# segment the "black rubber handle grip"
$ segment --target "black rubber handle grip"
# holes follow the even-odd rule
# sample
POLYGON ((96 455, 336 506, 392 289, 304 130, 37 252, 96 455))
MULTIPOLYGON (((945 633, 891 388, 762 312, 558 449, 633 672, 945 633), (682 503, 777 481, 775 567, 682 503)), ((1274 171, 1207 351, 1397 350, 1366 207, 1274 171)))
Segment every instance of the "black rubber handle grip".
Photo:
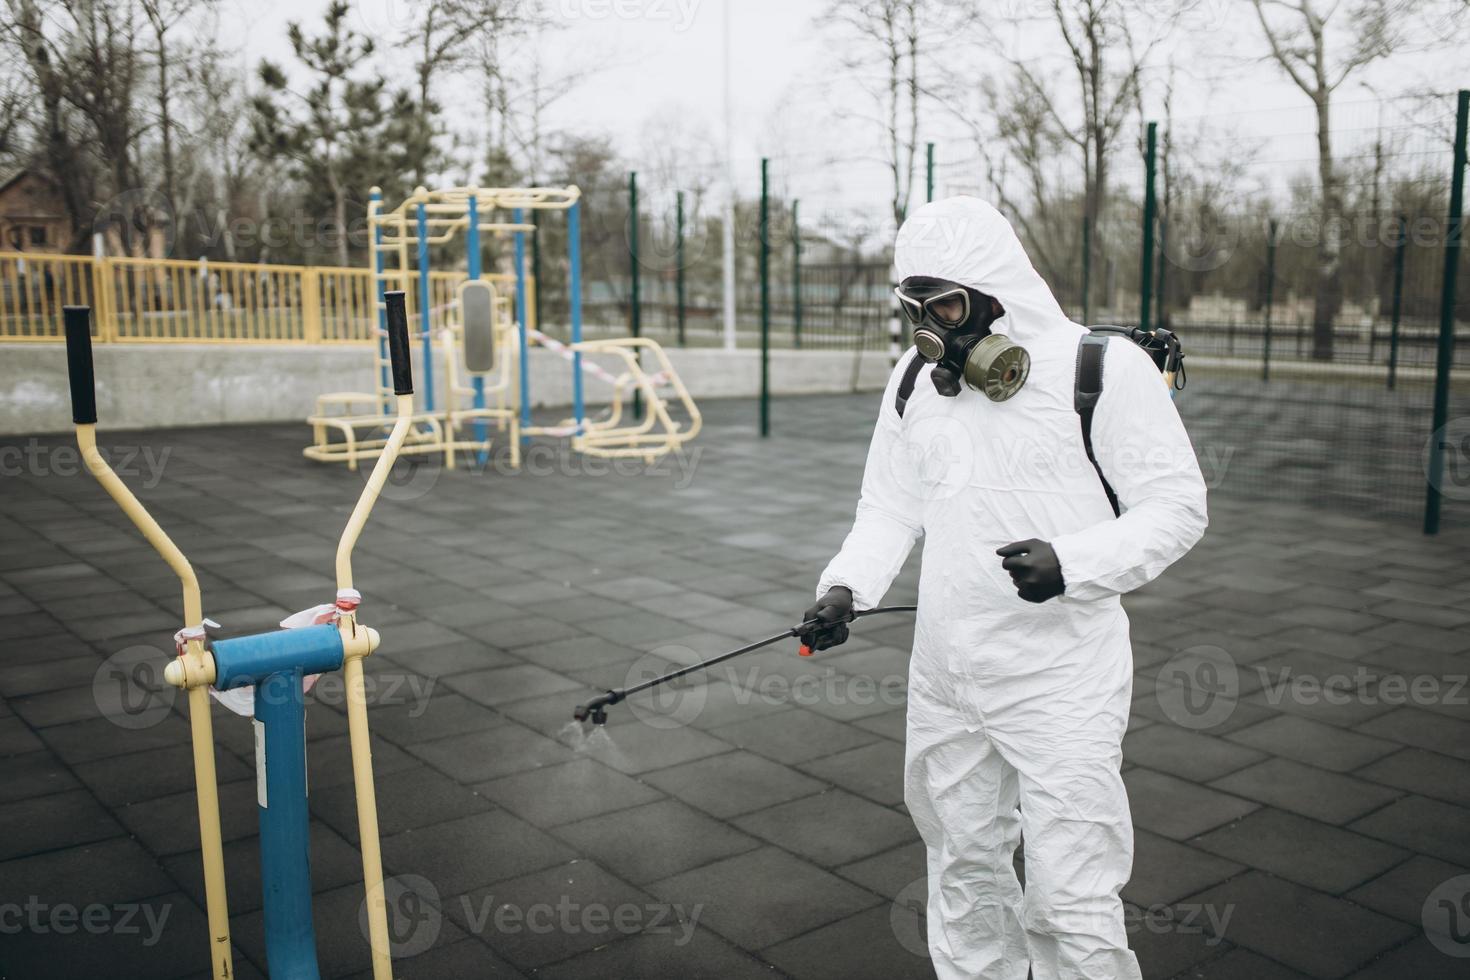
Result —
POLYGON ((86 306, 65 306, 63 312, 73 419, 75 424, 95 424, 97 420, 91 334, 91 309, 86 306))
POLYGON ((414 394, 406 308, 406 294, 397 290, 384 292, 388 341, 395 395, 410 395, 414 394))

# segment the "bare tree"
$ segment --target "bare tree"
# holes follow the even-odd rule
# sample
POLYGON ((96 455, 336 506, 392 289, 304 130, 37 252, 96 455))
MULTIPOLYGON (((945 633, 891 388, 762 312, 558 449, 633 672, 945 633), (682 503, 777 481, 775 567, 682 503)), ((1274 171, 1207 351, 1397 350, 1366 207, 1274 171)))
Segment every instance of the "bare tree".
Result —
POLYGON ((415 52, 416 102, 412 145, 409 152, 416 185, 426 183, 434 147, 434 121, 441 109, 433 97, 433 85, 439 75, 456 70, 472 60, 475 54, 486 50, 485 46, 471 44, 477 38, 498 38, 523 29, 526 16, 521 0, 430 0, 423 4, 423 17, 402 41, 402 47, 415 52))
POLYGON ((844 72, 859 83, 871 96, 871 105, 866 111, 845 105, 840 112, 882 129, 885 166, 891 176, 891 208, 895 223, 902 223, 910 205, 915 177, 921 100, 930 92, 926 68, 929 54, 978 15, 975 6, 950 0, 832 0, 819 21, 839 44, 844 72))
POLYGON ((1311 101, 1316 113, 1320 224, 1317 246, 1313 324, 1313 358, 1326 360, 1332 358, 1334 321, 1342 301, 1342 229, 1343 185, 1333 157, 1331 114, 1333 93, 1358 70, 1392 53, 1402 40, 1401 23, 1419 4, 1414 0, 1331 0, 1323 7, 1318 0, 1250 0, 1270 49, 1270 58, 1311 101))
POLYGON ((177 180, 174 150, 174 118, 171 101, 171 81, 170 72, 176 53, 171 48, 169 33, 192 13, 213 8, 218 0, 140 0, 140 4, 153 35, 153 53, 158 87, 154 94, 157 104, 163 169, 162 192, 168 200, 173 201, 177 188, 177 180))
POLYGON ((0 165, 9 165, 24 155, 24 132, 31 120, 29 109, 30 93, 23 79, 8 74, 0 80, 0 165))
MULTIPOLYGON (((1046 109, 1045 118, 1054 132, 1081 153, 1084 178, 1084 214, 1090 234, 1085 245, 1091 259, 1101 254, 1099 224, 1107 208, 1112 158, 1132 114, 1141 106, 1143 76, 1148 59, 1189 3, 1182 3, 1166 17, 1156 17, 1156 8, 1138 0, 1050 0, 1049 10, 1041 19, 1055 29, 1065 51, 1079 115, 1069 119, 1060 108, 1073 100, 1057 98, 1050 78, 1041 66, 1013 59, 1016 83, 1029 91, 1033 104, 1046 109)), ((1084 309, 1090 306, 1087 296, 1083 298, 1084 309)))

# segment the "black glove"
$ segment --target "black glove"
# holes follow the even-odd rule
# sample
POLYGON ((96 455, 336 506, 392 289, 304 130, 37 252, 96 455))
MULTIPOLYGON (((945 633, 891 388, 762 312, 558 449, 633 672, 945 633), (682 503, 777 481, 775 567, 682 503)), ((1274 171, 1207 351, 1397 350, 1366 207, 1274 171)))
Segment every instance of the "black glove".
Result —
POLYGON ((1041 603, 1064 592, 1065 584, 1057 555, 1049 543, 1036 539, 1030 539, 1009 544, 997 549, 995 553, 1003 558, 1002 567, 1009 572, 1021 598, 1029 602, 1041 603))
POLYGON ((822 650, 845 643, 849 635, 847 623, 853 619, 853 597, 849 588, 842 586, 834 586, 803 614, 802 621, 818 620, 829 625, 812 629, 799 635, 803 645, 813 651, 822 650))

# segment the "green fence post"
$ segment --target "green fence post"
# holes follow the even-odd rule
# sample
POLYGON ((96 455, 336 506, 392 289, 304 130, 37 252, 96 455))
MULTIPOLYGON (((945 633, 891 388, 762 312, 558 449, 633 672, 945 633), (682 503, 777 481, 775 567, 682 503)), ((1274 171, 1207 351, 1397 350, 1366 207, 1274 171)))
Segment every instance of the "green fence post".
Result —
POLYGON ((1406 216, 1400 215, 1398 219, 1398 240, 1395 247, 1392 298, 1390 349, 1388 359, 1387 387, 1391 390, 1395 388, 1400 338, 1401 310, 1406 251, 1407 224, 1406 216))
POLYGON ((769 435, 769 376, 770 330, 769 264, 770 257, 768 195, 769 190, 768 171, 768 158, 761 158, 761 186, 759 208, 759 270, 761 349, 760 378, 760 434, 763 438, 769 435))
POLYGON ((1265 310, 1263 341, 1262 381, 1268 383, 1271 351, 1275 272, 1278 232, 1278 225, 1276 219, 1269 219, 1268 228, 1265 310))
POLYGON ((686 301, 684 215, 684 191, 676 191, 676 309, 678 345, 682 348, 686 342, 686 301))
POLYGON ((927 142, 926 147, 926 202, 932 202, 934 198, 935 183, 934 178, 934 170, 935 158, 934 154, 935 146, 934 142, 927 142))
MULTIPOLYGON (((1090 216, 1084 211, 1082 233, 1082 321, 1084 325, 1089 325, 1091 321, 1090 312, 1090 276, 1092 251, 1091 242, 1092 232, 1090 216)), ((1087 207, 1084 201, 1084 209, 1087 207)))
POLYGON ((1452 181, 1445 246, 1445 258, 1435 379, 1424 527, 1424 534, 1436 534, 1440 524, 1441 496, 1439 485, 1444 475, 1444 452, 1447 447, 1440 432, 1447 423, 1449 386, 1454 344, 1454 321, 1459 254, 1463 229, 1463 198, 1467 148, 1467 119, 1470 115, 1470 90, 1459 90, 1458 98, 1452 181))
POLYGON ((1140 329, 1148 332, 1150 325, 1154 255, 1154 227, 1156 212, 1155 183, 1157 133, 1157 123, 1151 121, 1147 126, 1145 165, 1146 177, 1143 222, 1142 261, 1140 287, 1140 329))
POLYGON ((801 244, 799 228, 799 200, 792 200, 792 264, 793 326, 794 346, 799 350, 802 346, 803 309, 801 287, 801 244))
MULTIPOLYGON (((630 171, 628 184, 629 192, 629 223, 628 227, 630 262, 630 333, 632 337, 639 337, 641 333, 640 271, 639 266, 639 221, 636 171, 630 171)), ((633 395, 633 415, 635 419, 642 419, 641 392, 635 388, 633 395)))

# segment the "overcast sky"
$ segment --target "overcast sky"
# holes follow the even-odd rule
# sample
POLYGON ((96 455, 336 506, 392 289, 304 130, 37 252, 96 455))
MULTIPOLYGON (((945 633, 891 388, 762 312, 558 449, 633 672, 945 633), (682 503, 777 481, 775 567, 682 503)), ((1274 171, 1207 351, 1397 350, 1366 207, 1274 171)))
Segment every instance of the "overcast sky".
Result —
MULTIPOLYGON (((544 38, 545 58, 554 71, 594 62, 604 67, 548 113, 548 128, 608 134, 630 161, 647 165, 654 134, 676 127, 709 137, 710 167, 717 167, 722 151, 725 23, 729 21, 733 159, 738 179, 753 189, 758 183, 758 158, 771 154, 776 184, 820 208, 884 206, 886 177, 877 163, 879 131, 838 120, 839 106, 861 107, 866 97, 857 85, 841 81, 838 50, 821 33, 818 22, 826 0, 538 0, 562 28, 544 38)), ((1310 162, 1312 117, 1305 97, 1272 65, 1246 57, 1265 50, 1249 0, 1195 0, 1184 22, 1149 58, 1155 66, 1177 63, 1175 116, 1210 118, 1212 127, 1249 137, 1271 138, 1272 160, 1310 162)), ((1344 126, 1372 127, 1376 121, 1375 94, 1395 95, 1423 86, 1446 92, 1470 83, 1461 45, 1459 56, 1452 50, 1394 56, 1361 76, 1372 88, 1350 83, 1337 94, 1344 126)), ((328 0, 224 0, 221 34, 249 67, 266 56, 290 66, 286 22, 300 19, 311 32, 328 0)), ((936 110, 925 119, 921 138, 937 142, 942 185, 962 186, 976 168, 968 136, 957 122, 936 110)), ((414 19, 412 0, 366 0, 355 5, 355 27, 378 38, 382 49, 414 19)), ((1065 80, 1063 57, 1043 25, 1009 28, 1007 49, 1053 77, 1065 80)), ((440 97, 462 112, 450 124, 461 133, 479 130, 476 90, 466 81, 440 97)), ((1040 0, 985 0, 986 11, 1045 13, 1040 0)), ((406 85, 411 79, 412 57, 385 49, 378 62, 390 75, 396 63, 406 85)), ((1172 11, 1175 0, 1143 0, 1172 11)), ((1158 88, 1150 93, 1151 109, 1159 109, 1158 88)), ((974 73, 975 58, 962 59, 974 73)))

